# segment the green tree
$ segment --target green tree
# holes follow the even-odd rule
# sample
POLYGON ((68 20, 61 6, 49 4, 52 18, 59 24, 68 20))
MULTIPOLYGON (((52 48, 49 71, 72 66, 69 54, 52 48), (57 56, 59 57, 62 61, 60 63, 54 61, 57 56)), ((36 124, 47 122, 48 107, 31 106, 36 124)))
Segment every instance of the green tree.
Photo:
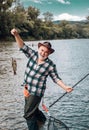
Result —
POLYGON ((15 3, 15 0, 0 0, 0 12, 4 12, 8 11, 8 10, 11 6, 14 1, 15 3))
POLYGON ((15 0, 0 0, 0 39, 2 39, 9 35, 10 29, 11 29, 12 21, 12 20, 10 16, 12 16, 10 10, 9 10, 11 6, 14 1, 15 0))
POLYGON ((60 28, 61 26, 62 30, 62 38, 68 38, 68 34, 69 36, 68 32, 68 28, 69 22, 65 20, 61 21, 61 23, 59 25, 60 28))
POLYGON ((87 20, 89 21, 89 16, 87 16, 87 20))
POLYGON ((29 21, 32 20, 33 20, 33 21, 37 19, 40 13, 39 9, 37 9, 34 7, 30 6, 29 8, 28 6, 27 15, 29 21))
POLYGON ((22 5, 19 3, 18 2, 13 10, 12 9, 13 18, 12 18, 15 25, 16 26, 22 26, 23 23, 27 22, 27 17, 26 12, 23 6, 24 5, 22 5))
POLYGON ((44 18, 45 22, 49 22, 53 20, 53 14, 49 12, 45 12, 47 13, 43 13, 44 18))

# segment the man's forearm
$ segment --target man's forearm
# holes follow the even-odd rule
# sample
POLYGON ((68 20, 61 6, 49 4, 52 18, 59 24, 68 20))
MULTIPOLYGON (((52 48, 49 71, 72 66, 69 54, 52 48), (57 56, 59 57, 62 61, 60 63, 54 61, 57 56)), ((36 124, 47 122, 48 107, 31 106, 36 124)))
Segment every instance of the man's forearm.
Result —
POLYGON ((24 42, 20 36, 17 30, 16 29, 12 29, 11 32, 12 35, 14 36, 19 48, 22 48, 24 44, 24 42))
POLYGON ((62 80, 58 80, 57 84, 66 91, 66 86, 63 82, 62 80))
POLYGON ((71 92, 73 89, 73 88, 64 84, 62 80, 58 80, 57 84, 67 92, 71 92))
POLYGON ((24 44, 24 42, 21 38, 19 34, 17 34, 16 36, 15 34, 15 39, 17 43, 19 48, 22 48, 24 44))

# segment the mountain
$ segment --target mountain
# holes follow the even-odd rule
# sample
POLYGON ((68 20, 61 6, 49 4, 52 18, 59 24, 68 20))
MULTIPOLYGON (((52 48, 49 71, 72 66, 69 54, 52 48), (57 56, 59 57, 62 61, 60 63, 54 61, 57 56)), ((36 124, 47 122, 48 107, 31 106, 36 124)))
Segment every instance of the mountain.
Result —
MULTIPOLYGON (((87 22, 87 20, 84 20, 80 21, 67 21, 71 24, 86 24, 87 22)), ((52 22, 55 24, 59 24, 64 20, 57 20, 52 22)))

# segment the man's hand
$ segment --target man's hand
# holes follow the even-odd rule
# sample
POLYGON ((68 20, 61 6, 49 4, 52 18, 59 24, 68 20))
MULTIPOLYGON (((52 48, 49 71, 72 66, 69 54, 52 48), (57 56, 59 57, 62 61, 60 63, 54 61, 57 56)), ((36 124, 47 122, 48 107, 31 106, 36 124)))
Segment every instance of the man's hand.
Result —
POLYGON ((11 30, 11 34, 14 36, 18 35, 18 32, 15 28, 11 30))
POLYGON ((25 97, 29 97, 30 95, 30 93, 29 93, 27 85, 25 85, 23 92, 23 93, 25 97))
POLYGON ((24 44, 24 42, 20 36, 17 30, 15 28, 11 30, 11 34, 15 37, 16 43, 17 43, 19 48, 22 48, 24 44))
POLYGON ((66 88, 66 92, 68 92, 68 93, 74 90, 72 89, 74 88, 67 86, 66 88))

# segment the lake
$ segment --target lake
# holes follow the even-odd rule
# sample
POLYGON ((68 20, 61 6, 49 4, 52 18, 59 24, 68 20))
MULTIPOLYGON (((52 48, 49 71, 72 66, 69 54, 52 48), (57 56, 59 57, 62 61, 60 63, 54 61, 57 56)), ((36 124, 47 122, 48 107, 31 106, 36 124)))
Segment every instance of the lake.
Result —
MULTIPOLYGON (((4 43, 0 43, 0 130, 27 130, 27 126, 25 121, 23 117, 24 103, 23 90, 23 86, 21 86, 23 83, 25 67, 26 65, 27 59, 19 50, 15 42, 11 43, 3 42, 4 43), (14 75, 12 69, 12 57, 16 59, 17 63, 17 75, 14 75)), ((53 44, 52 45, 55 50, 54 54, 50 55, 50 57, 55 63, 57 67, 58 73, 59 75, 67 85, 72 86, 77 82, 82 79, 85 75, 89 73, 89 39, 74 39, 72 40, 55 40, 49 41, 53 44)), ((89 76, 86 77, 86 78, 77 85, 71 93, 67 94, 55 104, 50 108, 50 112, 55 118, 59 119, 65 123, 69 128, 71 130, 89 130, 89 76)), ((64 93, 66 92, 59 87, 48 77, 47 84, 47 88, 45 94, 44 100, 46 105, 49 106, 64 93)), ((37 50, 37 43, 40 41, 36 41, 32 42, 24 42, 34 49, 37 50)))

